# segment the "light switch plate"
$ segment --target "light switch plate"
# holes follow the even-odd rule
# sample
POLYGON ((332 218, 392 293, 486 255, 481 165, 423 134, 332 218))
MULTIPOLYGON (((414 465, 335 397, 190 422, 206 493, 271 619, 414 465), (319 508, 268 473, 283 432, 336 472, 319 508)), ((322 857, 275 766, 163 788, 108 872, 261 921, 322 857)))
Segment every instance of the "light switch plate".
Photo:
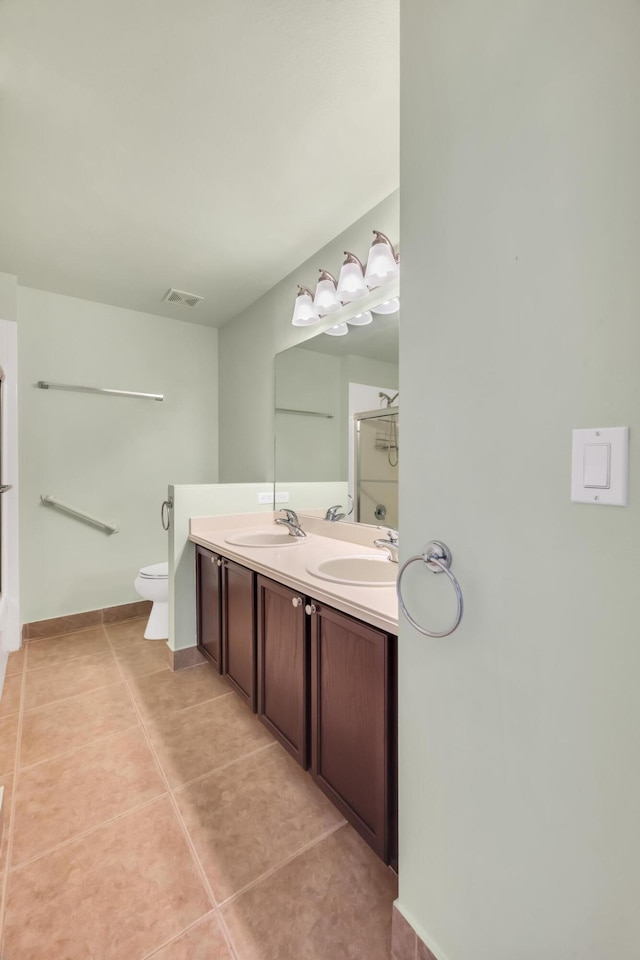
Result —
POLYGON ((290 499, 289 492, 284 491, 276 492, 275 499, 275 503, 288 503, 290 499))
POLYGON ((258 504, 273 504, 273 493, 271 490, 266 492, 258 492, 258 504))
POLYGON ((626 506, 628 502, 628 469, 629 427, 605 428, 579 429, 572 431, 572 468, 571 501, 596 505, 613 505, 626 506))

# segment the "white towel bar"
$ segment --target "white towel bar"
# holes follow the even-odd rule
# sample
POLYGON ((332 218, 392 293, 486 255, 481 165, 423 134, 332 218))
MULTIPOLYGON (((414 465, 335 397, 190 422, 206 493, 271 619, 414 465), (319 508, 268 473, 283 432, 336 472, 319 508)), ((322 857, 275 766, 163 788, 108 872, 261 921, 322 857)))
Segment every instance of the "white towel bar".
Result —
POLYGON ((78 517, 103 529, 110 534, 116 533, 120 530, 117 525, 104 521, 82 511, 80 511, 46 494, 41 496, 41 502, 46 505, 54 507, 71 515, 78 517))

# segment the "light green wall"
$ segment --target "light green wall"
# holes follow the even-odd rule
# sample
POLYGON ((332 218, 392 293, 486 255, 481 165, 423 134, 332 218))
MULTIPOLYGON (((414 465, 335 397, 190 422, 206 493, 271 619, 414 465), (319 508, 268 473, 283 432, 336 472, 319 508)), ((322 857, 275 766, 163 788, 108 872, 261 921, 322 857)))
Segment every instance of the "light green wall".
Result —
MULTIPOLYGON (((435 536, 449 543, 466 601, 465 617, 457 633, 444 641, 420 637, 403 622, 400 637, 400 905, 441 960, 525 960, 605 957, 637 960, 640 930, 637 902, 640 883, 640 715, 637 599, 640 533, 640 269, 640 5, 634 0, 454 0, 402 0, 402 417, 403 447, 400 512, 402 556, 409 557, 435 536), (630 507, 621 509, 570 503, 571 428, 630 424, 631 430, 630 507)), ((412 614, 434 626, 452 613, 449 584, 414 566, 405 588, 412 614)))
POLYGON ((10 274, 0 272, 0 319, 13 321, 17 321, 17 277, 10 274))
POLYGON ((217 481, 217 331, 207 327, 31 289, 18 287, 18 316, 21 563, 21 618, 26 622, 137 600, 132 583, 140 566, 168 558, 167 537, 160 524, 159 511, 170 483, 217 481), (39 390, 34 386, 39 379, 165 394, 164 402, 39 390), (120 525, 120 532, 111 536, 40 504, 40 495, 45 493, 120 525))
POLYGON ((351 250, 363 258, 367 255, 374 228, 382 230, 395 240, 399 233, 399 195, 397 190, 278 284, 245 311, 220 330, 220 482, 247 482, 273 476, 274 355, 301 342, 313 334, 313 328, 297 328, 290 325, 297 283, 314 288, 320 268, 328 269, 337 276, 345 250, 351 250))

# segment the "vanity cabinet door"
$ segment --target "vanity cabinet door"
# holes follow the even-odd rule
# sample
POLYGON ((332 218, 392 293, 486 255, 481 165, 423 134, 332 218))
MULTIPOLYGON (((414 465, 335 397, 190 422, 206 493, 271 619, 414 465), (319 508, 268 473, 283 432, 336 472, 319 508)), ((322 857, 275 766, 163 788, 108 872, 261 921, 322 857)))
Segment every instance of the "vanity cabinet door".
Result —
POLYGON ((225 675, 236 691, 249 705, 256 712, 256 641, 255 618, 255 576, 252 571, 224 558, 222 566, 223 600, 223 650, 225 675))
POLYGON ((258 575, 257 594, 258 624, 258 714, 261 721, 305 770, 308 765, 308 726, 309 652, 304 595, 258 575))
POLYGON ((311 773, 320 787, 382 859, 388 863, 394 861, 395 783, 395 638, 316 602, 311 607, 311 773))
POLYGON ((218 556, 196 544, 196 598, 197 638, 198 646, 221 674, 222 672, 222 654, 221 565, 222 561, 218 556))

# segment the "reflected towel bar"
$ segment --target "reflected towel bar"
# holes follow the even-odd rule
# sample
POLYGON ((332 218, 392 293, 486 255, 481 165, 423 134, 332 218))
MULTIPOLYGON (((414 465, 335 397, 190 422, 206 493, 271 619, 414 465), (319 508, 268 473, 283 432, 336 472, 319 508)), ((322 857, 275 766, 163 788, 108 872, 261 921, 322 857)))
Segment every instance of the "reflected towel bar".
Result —
POLYGON ((276 407, 276 413, 281 413, 314 417, 320 418, 333 419, 334 415, 329 413, 317 412, 313 411, 276 407))
POLYGON ((158 401, 164 401, 164 394, 156 394, 95 387, 67 384, 57 383, 39 380, 36 386, 41 389, 54 389, 117 396, 147 399, 152 399, 158 401))
POLYGON ((48 495, 41 495, 41 502, 45 505, 52 506, 64 512, 82 519, 103 529, 107 532, 111 534, 119 532, 119 526, 99 519, 82 511, 80 511, 48 495))

